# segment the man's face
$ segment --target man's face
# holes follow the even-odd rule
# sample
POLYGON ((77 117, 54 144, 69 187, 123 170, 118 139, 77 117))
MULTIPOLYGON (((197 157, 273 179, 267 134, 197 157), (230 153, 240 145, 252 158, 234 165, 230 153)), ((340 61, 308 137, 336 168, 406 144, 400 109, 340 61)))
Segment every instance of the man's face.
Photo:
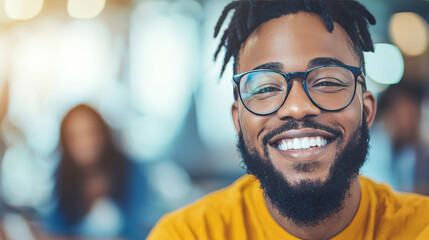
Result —
MULTIPOLYGON (((260 181, 265 194, 282 215, 291 219, 298 225, 313 226, 341 210, 351 184, 355 180, 359 170, 365 159, 368 140, 368 126, 372 125, 375 109, 374 97, 368 92, 362 93, 362 84, 357 85, 356 94, 351 104, 345 109, 335 112, 323 111, 313 104, 306 94, 302 84, 302 79, 292 79, 290 92, 283 106, 275 113, 265 116, 258 116, 246 110, 241 101, 237 100, 232 107, 232 113, 236 129, 239 135, 238 147, 249 172, 255 175, 260 181), (320 139, 323 145, 304 149, 280 150, 279 146, 282 142, 301 141, 305 138, 310 139, 320 139)), ((276 65, 281 72, 303 72, 314 66, 314 61, 321 65, 332 63, 322 60, 333 59, 347 65, 358 66, 359 62, 352 49, 345 31, 336 23, 333 32, 329 33, 319 17, 308 13, 298 13, 271 20, 263 24, 251 34, 241 48, 237 68, 238 73, 258 68, 269 68, 276 65)))
MULTIPOLYGON (((261 156, 264 154, 264 145, 273 165, 286 179, 291 184, 298 183, 303 180, 325 181, 337 154, 350 140, 352 135, 362 124, 362 114, 365 110, 368 125, 372 123, 374 108, 374 99, 370 93, 363 93, 361 84, 357 85, 356 94, 351 104, 343 110, 336 112, 326 112, 321 110, 310 101, 306 94, 302 85, 302 79, 292 79, 292 87, 284 104, 277 112, 267 116, 257 116, 246 110, 239 99, 234 103, 232 111, 236 130, 242 133, 244 141, 254 147, 261 156), (328 143, 324 146, 311 148, 303 150, 279 150, 278 145, 285 141, 301 140, 305 137, 319 139, 328 143), (295 120, 299 125, 294 129, 283 131, 267 139, 268 133, 278 129, 291 120, 295 120), (309 120, 321 127, 302 125, 304 120, 309 120)), ((347 35, 340 25, 335 23, 334 31, 329 33, 318 15, 304 13, 297 13, 283 16, 269 21, 263 24, 251 34, 241 48, 237 68, 238 73, 251 70, 262 65, 273 63, 281 66, 280 70, 284 72, 303 72, 309 69, 310 61, 317 58, 332 58, 338 60, 347 65, 358 66, 358 60, 351 47, 347 35)))

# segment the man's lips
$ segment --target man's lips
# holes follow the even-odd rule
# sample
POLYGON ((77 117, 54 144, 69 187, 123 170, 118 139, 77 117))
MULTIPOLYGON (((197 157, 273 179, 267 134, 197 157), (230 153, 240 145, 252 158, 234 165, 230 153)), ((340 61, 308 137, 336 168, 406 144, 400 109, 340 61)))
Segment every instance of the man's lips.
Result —
POLYGON ((283 151, 292 150, 305 150, 315 148, 322 147, 332 141, 337 137, 333 134, 323 130, 308 128, 302 128, 300 129, 295 129, 286 131, 273 137, 269 142, 270 145, 278 149, 283 151))
POLYGON ((283 150, 296 150, 303 149, 303 150, 315 147, 320 147, 325 146, 328 142, 329 141, 320 136, 313 136, 309 137, 298 138, 288 139, 284 139, 276 143, 278 149, 283 150))
POLYGON ((269 145, 274 149, 276 153, 281 155, 283 158, 293 162, 304 162, 313 161, 317 159, 321 160, 321 156, 325 154, 332 147, 332 143, 337 139, 337 136, 323 130, 313 129, 295 129, 286 131, 272 138, 269 145))

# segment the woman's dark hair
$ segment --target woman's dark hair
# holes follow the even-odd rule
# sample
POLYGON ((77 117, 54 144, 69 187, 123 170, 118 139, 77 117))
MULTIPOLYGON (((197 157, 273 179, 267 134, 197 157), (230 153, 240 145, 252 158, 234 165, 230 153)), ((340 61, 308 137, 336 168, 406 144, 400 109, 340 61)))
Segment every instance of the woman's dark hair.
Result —
POLYGON ((75 224, 85 216, 89 209, 84 200, 84 191, 83 172, 81 168, 72 157, 67 146, 67 142, 66 132, 70 121, 78 114, 83 113, 92 116, 100 127, 104 143, 98 161, 98 166, 104 173, 108 175, 110 191, 109 190, 110 198, 120 203, 124 195, 122 190, 125 184, 126 158, 115 145, 111 134, 110 129, 99 113, 92 108, 86 105, 78 105, 69 111, 64 118, 61 124, 60 133, 60 145, 62 153, 59 165, 56 172, 56 182, 55 189, 58 199, 58 210, 62 216, 65 224, 70 225, 75 224))
POLYGON ((267 0, 263 1, 253 0, 247 0, 245 1, 236 1, 232 2, 225 7, 215 27, 214 37, 218 36, 221 28, 226 18, 230 11, 235 10, 230 22, 223 34, 214 56, 215 61, 222 47, 226 49, 221 74, 222 75, 231 57, 234 57, 234 74, 236 71, 236 66, 239 57, 238 54, 242 44, 255 29, 263 23, 275 18, 285 15, 297 13, 301 11, 317 14, 321 17, 328 31, 332 32, 334 28, 334 21, 342 26, 348 35, 361 67, 364 67, 364 62, 363 51, 374 51, 373 44, 368 28, 368 22, 373 25, 376 21, 373 15, 361 4, 353 0, 294 0, 272 1, 267 0))

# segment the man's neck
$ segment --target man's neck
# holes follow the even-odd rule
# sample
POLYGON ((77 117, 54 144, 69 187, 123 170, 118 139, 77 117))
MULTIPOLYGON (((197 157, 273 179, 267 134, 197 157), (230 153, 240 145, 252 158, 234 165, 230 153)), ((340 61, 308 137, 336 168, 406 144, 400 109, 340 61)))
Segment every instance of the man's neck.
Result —
POLYGON ((283 217, 275 207, 270 202, 264 194, 264 196, 267 207, 270 213, 278 224, 282 227, 289 233, 299 238, 304 239, 312 240, 313 239, 329 239, 333 237, 339 233, 348 226, 354 217, 358 209, 360 201, 361 195, 361 190, 359 180, 357 177, 356 179, 352 184, 349 191, 350 195, 346 198, 344 204, 344 208, 340 212, 325 220, 320 224, 313 227, 300 227, 295 225, 290 219, 283 217))

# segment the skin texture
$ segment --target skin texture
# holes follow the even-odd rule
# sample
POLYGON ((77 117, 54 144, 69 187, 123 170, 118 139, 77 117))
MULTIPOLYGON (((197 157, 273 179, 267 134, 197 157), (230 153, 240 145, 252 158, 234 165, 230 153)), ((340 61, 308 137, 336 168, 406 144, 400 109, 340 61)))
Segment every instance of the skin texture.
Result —
MULTIPOLYGON (((309 153, 305 151, 294 151, 287 154, 282 154, 272 145, 268 146, 268 153, 274 167, 281 172, 287 181, 292 184, 305 180, 317 181, 315 180, 325 181, 338 151, 343 149, 350 140, 352 135, 362 124, 362 115, 364 111, 369 128, 372 124, 375 113, 375 99, 370 92, 362 92, 362 85, 358 84, 353 102, 346 108, 337 112, 325 112, 316 107, 308 98, 302 85, 302 79, 293 79, 291 89, 287 99, 284 104, 277 112, 267 116, 256 116, 245 109, 240 100, 233 102, 232 113, 235 127, 238 133, 242 133, 245 141, 256 149, 259 155, 263 156, 263 138, 267 132, 277 128, 287 121, 293 119, 299 122, 308 119, 330 127, 342 133, 344 139, 342 143, 337 137, 320 151, 309 153), (296 166, 300 163, 315 163, 310 171, 301 171, 296 166)), ((333 58, 352 66, 359 66, 359 62, 351 48, 349 39, 341 26, 335 23, 333 33, 328 33, 319 16, 301 12, 297 14, 287 15, 268 21, 255 30, 241 47, 239 60, 237 64, 237 73, 251 70, 263 64, 272 63, 281 64, 280 71, 289 72, 305 71, 310 68, 309 63, 312 59, 323 57, 333 58)), ((285 218, 273 207, 267 198, 266 201, 269 211, 277 222, 291 234, 304 239, 320 239, 332 237, 346 227, 353 217, 359 205, 360 195, 360 187, 357 177, 350 187, 350 197, 345 200, 345 207, 338 215, 326 220, 322 224, 309 228, 302 228, 295 225, 289 219, 285 218)), ((284 134, 316 133, 316 129, 298 127, 299 128, 284 134)))

